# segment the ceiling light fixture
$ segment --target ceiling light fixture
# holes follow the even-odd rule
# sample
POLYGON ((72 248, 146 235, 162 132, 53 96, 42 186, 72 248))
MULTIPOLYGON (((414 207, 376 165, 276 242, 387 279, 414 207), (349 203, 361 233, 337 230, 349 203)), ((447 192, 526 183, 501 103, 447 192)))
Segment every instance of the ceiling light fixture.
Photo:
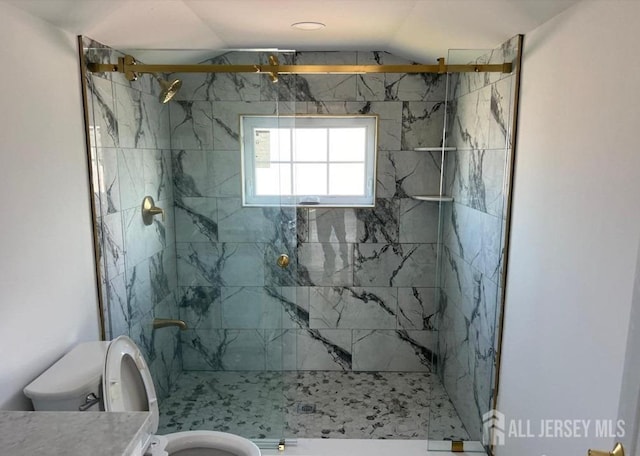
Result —
POLYGON ((298 22, 291 24, 291 27, 299 30, 308 31, 313 31, 322 29, 326 27, 327 26, 323 23, 310 21, 305 21, 301 22, 298 22))

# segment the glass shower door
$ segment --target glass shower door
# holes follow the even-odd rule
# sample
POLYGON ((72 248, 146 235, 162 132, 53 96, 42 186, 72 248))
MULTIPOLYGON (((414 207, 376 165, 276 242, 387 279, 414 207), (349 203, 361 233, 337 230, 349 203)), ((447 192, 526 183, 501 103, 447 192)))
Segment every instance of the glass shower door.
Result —
MULTIPOLYGON (((194 408, 208 406, 207 419, 184 423, 191 429, 211 429, 229 432, 252 439, 261 446, 274 447, 285 434, 284 370, 293 369, 287 350, 291 350, 290 335, 292 308, 297 300, 295 289, 291 288, 295 261, 296 217, 295 208, 284 205, 282 192, 289 174, 276 160, 286 147, 280 140, 277 127, 287 102, 268 75, 231 73, 184 75, 186 87, 194 88, 182 95, 188 97, 172 108, 172 139, 200 107, 211 109, 211 115, 200 117, 206 125, 211 125, 212 139, 210 149, 197 151, 197 156, 205 156, 205 162, 190 168, 209 183, 210 192, 191 201, 176 194, 176 205, 185 204, 184 213, 191 222, 177 228, 178 274, 182 285, 197 284, 204 287, 188 291, 180 305, 187 319, 195 318, 196 327, 182 334, 184 378, 196 379, 195 385, 184 385, 190 395, 181 401, 188 406, 190 398, 195 398, 194 408), (202 245, 203 256, 180 248, 182 230, 199 231, 202 215, 213 221, 215 234, 202 245), (254 127, 244 121, 253 116, 269 116, 273 121, 273 128, 254 127), (248 197, 255 194, 267 196, 268 201, 256 203, 248 197), (208 295, 205 303, 198 299, 208 295)), ((216 64, 267 64, 270 53, 228 52, 207 61, 216 64)), ((183 162, 175 160, 174 172, 184 171, 183 162)), ((184 133, 190 135, 198 132, 197 125, 184 133)), ((176 183, 190 180, 188 175, 185 179, 174 178, 176 183)))
MULTIPOLYGON (((295 406, 290 395, 291 387, 294 382, 297 366, 297 330, 305 319, 305 303, 308 299, 298 286, 298 210, 293 199, 293 170, 290 162, 292 152, 291 131, 295 126, 295 75, 280 75, 276 78, 261 74, 261 97, 267 104, 247 114, 271 119, 270 128, 255 127, 254 136, 255 181, 255 194, 261 194, 274 203, 260 209, 270 220, 270 237, 264 245, 264 292, 273 316, 264 329, 266 348, 266 374, 273 379, 271 402, 274 411, 270 420, 274 428, 273 434, 281 441, 292 437, 290 430, 295 406)), ((294 63, 295 52, 266 52, 261 54, 261 64, 271 64, 274 58, 280 64, 294 63)), ((244 186, 250 184, 245 171, 244 186)), ((265 442, 265 447, 272 447, 271 442, 265 442)), ((248 158, 245 152, 244 159, 248 158)))
MULTIPOLYGON (((432 390, 432 400, 444 400, 456 412, 445 419, 431 415, 430 441, 464 441, 464 451, 484 451, 484 445, 488 444, 487 427, 493 424, 494 415, 491 409, 494 403, 501 295, 503 283, 503 262, 510 168, 512 160, 511 137, 516 69, 510 73, 461 73, 449 76, 447 103, 447 150, 443 159, 444 192, 454 200, 441 203, 438 254, 437 298, 439 303, 438 352, 437 381, 432 390)), ((518 51, 518 36, 494 50, 451 50, 448 57, 448 64, 486 63, 495 64, 514 61, 518 51)))
MULTIPOLYGON (((283 205, 280 192, 273 192, 270 204, 246 205, 246 172, 266 191, 279 190, 288 175, 267 157, 281 154, 277 138, 266 139, 259 131, 242 132, 240 116, 267 115, 276 120, 293 112, 285 91, 267 76, 253 73, 192 73, 164 75, 182 81, 182 88, 171 102, 162 105, 158 100, 159 88, 151 75, 141 74, 137 81, 127 81, 122 74, 87 74, 93 170, 96 187, 98 230, 105 258, 100 260, 109 338, 128 333, 141 347, 153 373, 160 402, 160 434, 191 430, 213 430, 233 433, 272 447, 285 435, 285 412, 284 371, 295 368, 295 329, 301 303, 295 286, 297 221, 295 207, 283 205), (156 216, 151 225, 144 225, 140 216, 140 202, 148 194, 165 210, 166 220, 156 216), (181 319, 188 325, 184 332, 175 327, 152 328, 154 318, 181 319), (254 146, 261 141, 250 168, 243 157, 244 143, 254 146)), ((129 50, 141 62, 153 64, 185 63, 187 56, 200 55, 189 63, 256 65, 269 63, 269 53, 246 52, 156 51, 129 50)), ((86 58, 90 61, 111 62, 124 54, 87 40, 86 58)))

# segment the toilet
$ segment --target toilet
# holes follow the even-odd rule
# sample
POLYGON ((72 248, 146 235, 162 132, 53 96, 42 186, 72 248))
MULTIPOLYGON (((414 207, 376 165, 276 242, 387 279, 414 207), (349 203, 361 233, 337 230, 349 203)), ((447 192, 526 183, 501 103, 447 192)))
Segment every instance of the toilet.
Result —
POLYGON ((134 342, 126 336, 120 336, 110 342, 86 342, 78 345, 26 387, 23 393, 32 400, 35 411, 149 411, 152 415, 143 454, 151 456, 167 455, 172 456, 261 456, 259 448, 250 440, 229 433, 212 431, 195 431, 179 432, 161 436, 156 434, 159 422, 158 401, 150 372, 142 354, 134 342))

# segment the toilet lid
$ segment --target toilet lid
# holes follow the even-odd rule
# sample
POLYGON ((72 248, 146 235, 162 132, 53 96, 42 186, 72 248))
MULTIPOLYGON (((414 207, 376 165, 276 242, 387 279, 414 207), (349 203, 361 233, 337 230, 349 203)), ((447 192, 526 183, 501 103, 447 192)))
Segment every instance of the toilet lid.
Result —
POLYGON ((107 350, 102 379, 104 406, 106 411, 122 412, 127 411, 149 411, 151 415, 151 432, 155 434, 158 428, 159 414, 157 399, 152 377, 147 364, 140 350, 132 340, 126 336, 119 336, 111 342, 107 350))

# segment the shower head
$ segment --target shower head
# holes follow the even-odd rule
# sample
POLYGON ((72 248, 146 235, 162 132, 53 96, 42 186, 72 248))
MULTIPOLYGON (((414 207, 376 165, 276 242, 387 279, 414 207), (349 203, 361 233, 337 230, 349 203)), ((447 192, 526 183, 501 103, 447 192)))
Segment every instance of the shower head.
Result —
POLYGON ((171 81, 166 80, 159 77, 155 74, 152 74, 158 82, 160 86, 161 90, 159 97, 159 101, 164 104, 170 101, 178 92, 182 85, 182 80, 178 79, 171 81))

